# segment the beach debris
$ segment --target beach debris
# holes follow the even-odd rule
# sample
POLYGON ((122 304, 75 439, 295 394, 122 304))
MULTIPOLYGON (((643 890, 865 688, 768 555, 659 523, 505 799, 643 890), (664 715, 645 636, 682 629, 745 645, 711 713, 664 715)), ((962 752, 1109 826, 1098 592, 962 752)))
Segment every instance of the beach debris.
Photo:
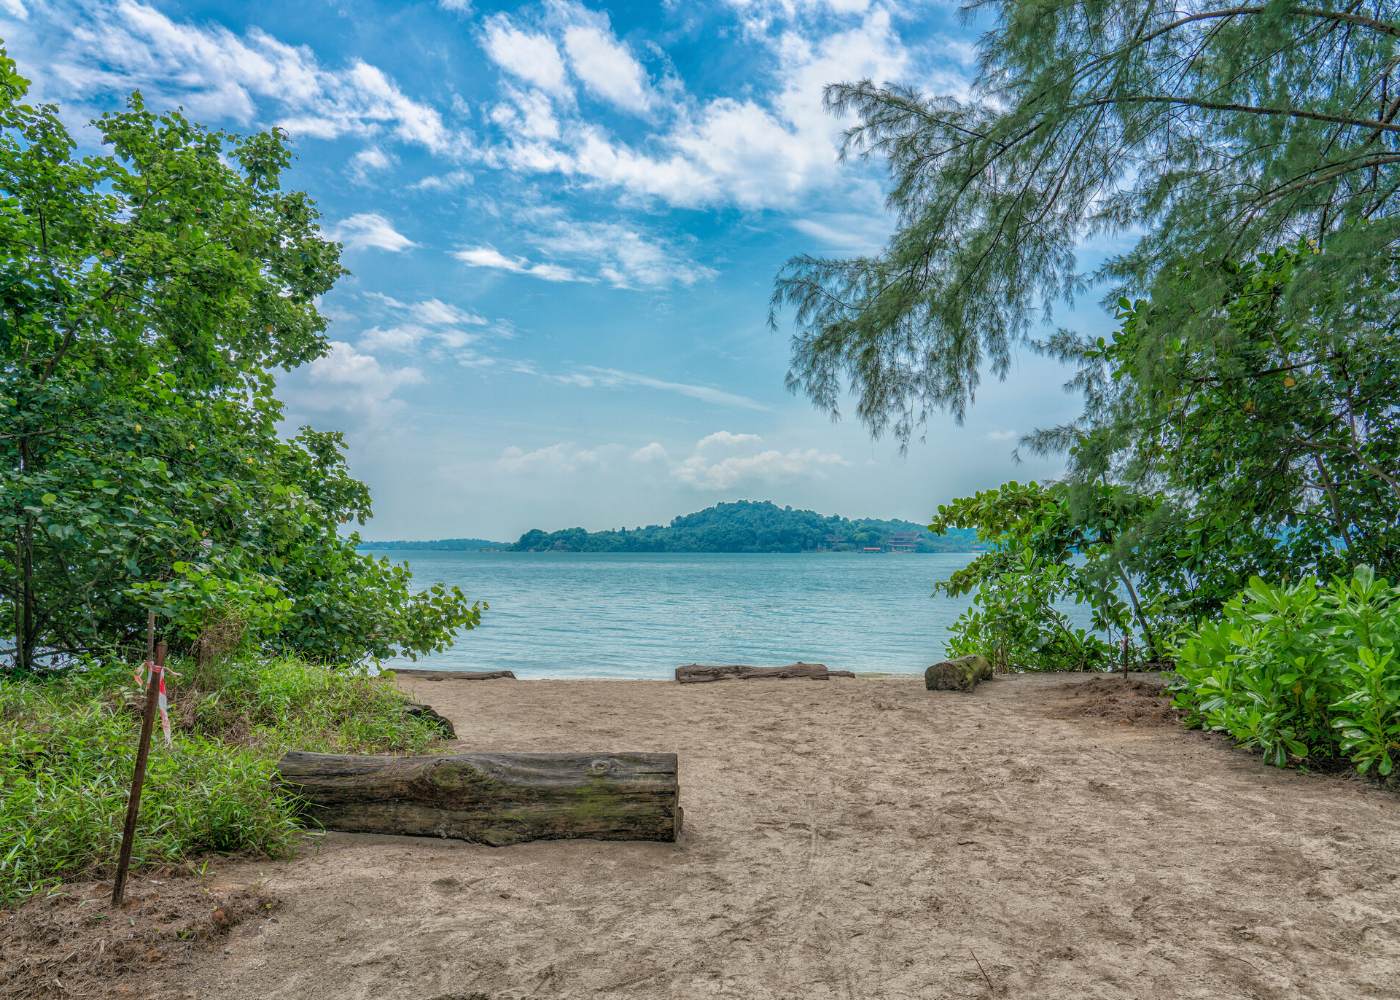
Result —
POLYGON ((408 716, 432 722, 448 739, 456 739, 455 729, 451 721, 438 713, 429 705, 422 703, 406 703, 403 707, 403 713, 408 716))
POLYGON ((429 681, 462 680, 516 679, 514 673, 509 670, 483 671, 460 671, 416 669, 396 669, 391 670, 394 675, 429 681))
POLYGON ((979 681, 992 679, 993 669, 988 659, 975 653, 951 660, 947 660, 931 665, 925 672, 926 690, 955 690, 969 692, 973 690, 979 681))
POLYGON ((676 680, 681 683, 702 683, 729 679, 784 678, 807 678, 824 681, 832 676, 855 676, 851 671, 829 671, 824 664, 810 664, 799 661, 793 664, 777 667, 757 667, 746 665, 706 665, 692 664, 676 668, 676 680))
POLYGON ((677 755, 665 753, 498 753, 446 754, 409 757, 344 755, 291 751, 278 764, 280 784, 304 800, 303 815, 328 830, 453 838, 499 847, 539 839, 569 839, 674 841, 681 831, 683 815, 679 803, 677 755))

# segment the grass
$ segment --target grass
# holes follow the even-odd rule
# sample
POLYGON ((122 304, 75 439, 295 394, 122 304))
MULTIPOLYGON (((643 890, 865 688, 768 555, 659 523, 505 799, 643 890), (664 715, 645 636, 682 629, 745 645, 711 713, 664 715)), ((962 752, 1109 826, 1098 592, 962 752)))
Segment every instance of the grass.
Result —
MULTIPOLYGON (((255 852, 276 857, 290 857, 301 837, 294 800, 271 784, 277 759, 288 749, 349 753, 421 752, 442 735, 432 724, 402 714, 406 699, 388 682, 355 669, 332 670, 289 659, 239 659, 201 668, 173 664, 181 672, 170 715, 176 729, 173 749, 166 747, 158 727, 153 740, 132 858, 133 867, 174 862, 200 852, 255 852)), ((47 681, 0 680, 0 902, 13 903, 32 893, 78 877, 105 877, 114 869, 140 730, 139 690, 124 666, 47 681)))

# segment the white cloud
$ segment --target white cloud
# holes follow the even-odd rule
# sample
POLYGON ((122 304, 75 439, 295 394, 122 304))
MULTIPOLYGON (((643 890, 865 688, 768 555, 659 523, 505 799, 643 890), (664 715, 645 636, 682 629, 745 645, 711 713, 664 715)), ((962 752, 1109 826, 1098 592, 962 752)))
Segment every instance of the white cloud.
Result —
POLYGON ((331 239, 342 243, 349 250, 375 248, 397 253, 414 247, 418 245, 396 231, 389 219, 377 213, 358 213, 327 229, 326 235, 331 239))
POLYGON ((730 449, 758 443, 762 438, 752 434, 732 434, 721 430, 698 441, 693 454, 669 473, 675 482, 700 490, 720 491, 806 479, 824 479, 827 469, 851 464, 838 454, 820 452, 815 449, 794 449, 787 453, 772 449, 746 455, 732 455, 716 461, 709 454, 716 446, 730 449))
POLYGON ((608 444, 592 450, 580 449, 572 442, 564 442, 526 453, 521 448, 512 446, 503 450, 502 455, 494 464, 497 470, 515 475, 568 474, 587 469, 591 470, 600 468, 611 459, 618 457, 627 450, 620 445, 608 444))
POLYGON ((630 457, 633 462, 641 464, 654 463, 669 463, 669 457, 664 447, 659 442, 652 442, 633 453, 630 457))
POLYGON ((569 93, 564 64, 554 43, 546 35, 526 33, 513 27, 505 14, 497 14, 487 20, 483 41, 483 46, 491 59, 509 73, 550 93, 560 95, 569 93))
POLYGON ((363 183, 368 181, 371 174, 385 171, 390 169, 398 163, 398 157, 385 153, 379 146, 369 146, 357 153, 349 160, 348 167, 349 173, 357 180, 363 183))
POLYGON ((608 31, 594 25, 574 25, 564 32, 564 44, 575 73, 589 92, 620 108, 636 112, 645 112, 649 105, 647 78, 644 70, 627 49, 608 31))
POLYGON ((442 9, 456 12, 464 14, 470 12, 472 8, 471 0, 439 0, 438 6, 442 9))
POLYGON ((986 439, 992 441, 1008 441, 1018 439, 1018 432, 1011 430, 1010 431, 988 432, 985 436, 986 439))
POLYGON ((759 410, 767 410, 771 408, 744 396, 729 393, 707 386, 666 381, 635 373, 589 366, 568 376, 546 376, 553 381, 576 384, 588 388, 598 386, 611 388, 626 385, 634 385, 664 390, 717 405, 738 407, 759 410))
POLYGON ((434 298, 407 304, 382 293, 367 293, 365 299, 380 306, 381 313, 401 321, 372 326, 361 333, 357 347, 362 350, 390 350, 402 353, 424 351, 428 357, 438 360, 450 358, 463 365, 478 367, 495 365, 495 359, 483 356, 468 346, 480 342, 485 335, 481 328, 491 326, 487 319, 453 304, 434 298))
POLYGON ((7 13, 22 20, 28 20, 28 12, 21 0, 0 0, 0 7, 7 13))
POLYGON ((550 256, 575 257, 595 264, 599 278, 619 288, 660 287, 672 284, 691 285, 717 276, 715 270, 685 259, 663 243, 646 237, 632 228, 616 224, 559 222, 550 234, 533 236, 533 244, 550 256))
POLYGON ((462 155, 467 151, 464 137, 446 127, 437 109, 407 97, 383 71, 359 59, 340 69, 324 68, 308 46, 292 46, 253 26, 240 36, 217 24, 200 25, 175 21, 155 7, 132 0, 91 0, 81 3, 57 1, 46 12, 46 20, 67 27, 65 34, 54 37, 36 71, 45 97, 86 101, 103 94, 124 95, 139 88, 151 106, 180 105, 197 119, 228 117, 246 126, 269 118, 296 137, 389 136, 441 155, 462 155))
POLYGON ((475 183, 472 175, 464 171, 458 170, 442 175, 430 175, 411 185, 409 189, 414 190, 442 192, 448 192, 475 183))
POLYGON ((418 368, 386 368, 372 355, 361 353, 346 342, 333 341, 331 353, 308 364, 301 370, 299 383, 288 392, 289 402, 294 409, 323 414, 335 414, 337 419, 353 425, 374 427, 386 424, 393 413, 405 404, 392 396, 401 387, 420 384, 426 380, 418 368))
POLYGON ((538 277, 549 281, 560 282, 581 281, 588 280, 575 275, 570 269, 547 263, 532 263, 524 258, 509 258, 491 247, 466 247, 451 253, 453 257, 469 266, 495 269, 538 277))

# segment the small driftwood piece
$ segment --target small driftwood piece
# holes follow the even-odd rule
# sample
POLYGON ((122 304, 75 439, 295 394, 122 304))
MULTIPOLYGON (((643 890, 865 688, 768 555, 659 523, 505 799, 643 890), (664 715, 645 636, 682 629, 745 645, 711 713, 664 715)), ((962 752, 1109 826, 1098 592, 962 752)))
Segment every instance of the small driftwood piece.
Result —
POLYGON ((700 683, 731 679, 784 678, 808 678, 816 680, 827 680, 831 675, 824 664, 809 664, 800 661, 790 665, 767 668, 744 665, 722 665, 710 666, 693 664, 676 668, 676 680, 681 683, 700 683))
POLYGON ((467 680, 516 679, 512 671, 508 670, 488 671, 456 671, 413 669, 393 669, 394 676, 402 676, 422 680, 436 681, 451 680, 467 680))
POLYGON ((302 814, 328 830, 447 837, 498 846, 540 839, 587 838, 597 839, 674 841, 681 830, 676 754, 656 753, 539 754, 523 753, 467 754, 406 757, 339 755, 292 751, 278 762, 280 784, 303 798, 302 814))
POLYGON ((979 681, 992 679, 993 669, 989 659, 976 654, 971 654, 952 660, 943 661, 932 665, 925 671, 926 690, 955 690, 969 692, 973 690, 979 681))
POLYGON ((403 707, 403 715, 431 722, 449 739, 456 739, 455 728, 450 720, 436 712, 430 705, 419 703, 406 703, 403 707))

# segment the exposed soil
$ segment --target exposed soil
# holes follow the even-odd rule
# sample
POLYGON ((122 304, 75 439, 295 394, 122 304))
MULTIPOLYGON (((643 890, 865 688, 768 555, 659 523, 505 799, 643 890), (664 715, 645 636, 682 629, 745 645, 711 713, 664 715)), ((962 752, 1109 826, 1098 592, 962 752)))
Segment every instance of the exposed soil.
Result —
POLYGON ((215 952, 242 923, 254 927, 275 919, 281 902, 257 887, 217 885, 184 866, 154 870, 128 880, 121 907, 111 906, 111 883, 72 883, 11 913, 0 911, 0 998, 92 997, 195 997, 184 988, 183 977, 195 959, 215 952))
MULTIPOLYGON (((200 999, 497 1000, 544 997, 654 998, 930 998, 1400 998, 1400 797, 1364 784, 1274 768, 1214 737, 1159 723, 1160 698, 1120 677, 1000 676, 969 693, 924 691, 921 678, 735 681, 701 685, 618 681, 454 681, 416 685, 416 696, 455 722, 461 751, 676 751, 686 829, 678 844, 558 841, 494 848, 435 839, 329 834, 288 865, 224 862, 216 885, 256 885, 285 902, 277 922, 251 921, 180 972, 181 987, 200 999)), ((130 981, 170 988, 163 970, 130 981)))
POLYGON ((1180 726, 1181 712, 1173 708, 1163 682, 1158 679, 1121 675, 1112 677, 1094 676, 1061 684, 1056 691, 1062 700, 1058 705, 1051 697, 1051 716, 1055 718, 1083 718, 1106 719, 1122 725, 1180 726))

